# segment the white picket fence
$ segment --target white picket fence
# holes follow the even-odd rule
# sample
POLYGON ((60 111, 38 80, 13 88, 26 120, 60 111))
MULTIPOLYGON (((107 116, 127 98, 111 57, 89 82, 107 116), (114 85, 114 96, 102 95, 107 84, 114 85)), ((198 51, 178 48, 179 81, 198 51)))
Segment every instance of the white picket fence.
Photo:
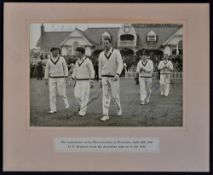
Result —
MULTIPOLYGON (((171 79, 182 79, 183 77, 183 73, 181 72, 172 72, 171 75, 171 79)), ((136 71, 132 70, 128 71, 126 71, 125 74, 125 78, 135 78, 136 76, 136 71)), ((153 75, 152 73, 153 77, 157 77, 158 76, 158 72, 153 72, 153 75)))

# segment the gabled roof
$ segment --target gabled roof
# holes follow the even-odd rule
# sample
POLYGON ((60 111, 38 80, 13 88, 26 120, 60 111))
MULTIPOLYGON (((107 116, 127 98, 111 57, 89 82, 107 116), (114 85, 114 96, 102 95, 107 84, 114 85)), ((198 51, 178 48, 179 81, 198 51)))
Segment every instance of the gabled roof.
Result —
MULTIPOLYGON (((160 47, 164 41, 165 41, 174 33, 178 30, 180 26, 176 25, 172 26, 150 25, 148 27, 146 26, 134 27, 138 37, 137 45, 139 49, 141 47, 151 48, 155 48, 155 49, 160 47), (152 43, 148 43, 146 40, 146 38, 147 36, 150 31, 153 31, 157 36, 158 37, 157 42, 152 43)), ((84 31, 85 34, 90 40, 94 45, 100 45, 101 43, 101 38, 102 34, 106 31, 112 35, 113 41, 113 46, 116 47, 117 47, 118 32, 120 28, 89 28, 84 31)), ((101 46, 96 46, 99 47, 101 46)))
POLYGON ((69 41, 70 34, 71 36, 74 31, 78 31, 87 41, 89 44, 90 46, 91 44, 91 42, 88 38, 84 33, 83 31, 77 28, 76 28, 71 32, 70 33, 60 44, 60 46, 64 45, 64 42, 65 44, 68 39, 69 41))
POLYGON ((173 34, 165 41, 164 41, 162 45, 166 45, 167 44, 176 36, 184 35, 183 34, 183 27, 181 27, 173 34))
POLYGON ((58 47, 60 44, 71 32, 66 32, 62 31, 64 32, 44 32, 43 35, 41 35, 36 45, 38 47, 58 47))
POLYGON ((117 45, 117 38, 119 29, 118 27, 114 28, 116 27, 113 27, 109 28, 87 28, 84 32, 84 33, 87 37, 89 40, 90 41, 95 45, 93 46, 100 47, 102 35, 104 32, 108 32, 112 37, 112 44, 115 48, 117 45))
POLYGON ((155 36, 157 34, 152 30, 146 35, 151 36, 155 36))
MULTIPOLYGON (((148 25, 134 26, 136 32, 138 37, 137 43, 137 47, 136 49, 144 48, 151 49, 155 49, 160 48, 164 42, 170 38, 174 33, 178 31, 178 29, 182 26, 178 25, 171 25, 166 26, 162 25, 152 25, 148 25), (147 34, 151 31, 152 31, 156 33, 157 37, 157 42, 147 42, 146 37, 147 39, 147 34)), ((101 42, 102 34, 105 32, 109 32, 112 37, 112 45, 117 48, 117 44, 119 27, 112 27, 110 28, 87 28, 87 29, 83 31, 77 28, 75 29, 77 30, 82 33, 82 34, 88 41, 94 45, 96 49, 98 49, 102 48, 101 42)), ((44 33, 39 39, 36 46, 43 47, 57 47, 71 34, 71 30, 70 32, 44 32, 44 33)))
POLYGON ((138 36, 138 42, 137 46, 140 47, 144 47, 148 49, 160 48, 160 47, 163 43, 165 41, 174 33, 179 29, 179 26, 171 26, 165 27, 154 25, 156 26, 151 26, 147 27, 145 26, 139 27, 135 27, 136 32, 138 36), (157 41, 155 42, 147 42, 146 39, 147 35, 150 31, 154 31, 156 33, 157 37, 157 41))

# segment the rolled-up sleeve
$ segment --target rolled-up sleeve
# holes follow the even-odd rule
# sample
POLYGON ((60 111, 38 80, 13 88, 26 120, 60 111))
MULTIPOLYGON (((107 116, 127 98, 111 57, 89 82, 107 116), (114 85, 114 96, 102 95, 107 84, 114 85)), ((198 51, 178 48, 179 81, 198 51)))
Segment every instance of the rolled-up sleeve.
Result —
POLYGON ((49 72, 50 72, 49 68, 50 70, 49 66, 49 62, 48 59, 46 64, 45 71, 45 77, 43 78, 48 79, 49 77, 49 72))
POLYGON ((141 69, 140 62, 141 61, 139 61, 136 68, 136 72, 139 73, 140 73, 140 67, 141 69))
POLYGON ((119 51, 118 50, 116 54, 117 60, 117 69, 116 73, 120 75, 123 69, 123 60, 121 55, 119 51))
POLYGON ((92 60, 88 60, 88 64, 87 64, 90 74, 90 79, 94 79, 95 77, 95 73, 93 65, 91 61, 92 60))
POLYGON ((76 78, 77 70, 77 62, 76 62, 74 67, 73 72, 71 76, 74 80, 76 78))
POLYGON ((163 67, 163 65, 161 61, 160 62, 158 66, 158 68, 160 71, 163 67))
POLYGON ((98 68, 99 78, 101 78, 102 67, 101 54, 99 54, 98 63, 98 68))
POLYGON ((65 78, 66 77, 68 77, 68 67, 66 62, 64 58, 63 59, 63 63, 62 61, 64 73, 65 78))
POLYGON ((169 67, 170 71, 173 71, 174 70, 172 62, 170 61, 169 67))

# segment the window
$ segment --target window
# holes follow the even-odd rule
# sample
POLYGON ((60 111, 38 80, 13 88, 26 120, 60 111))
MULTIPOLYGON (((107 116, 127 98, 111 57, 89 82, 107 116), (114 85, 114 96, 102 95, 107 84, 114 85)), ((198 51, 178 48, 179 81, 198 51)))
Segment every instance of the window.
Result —
POLYGON ((172 55, 177 55, 177 46, 176 45, 172 45, 171 47, 171 51, 172 55))
POLYGON ((134 36, 130 34, 124 34, 120 36, 120 40, 122 41, 126 41, 129 40, 127 41, 132 40, 130 41, 134 40, 134 36))
POLYGON ((157 41, 157 36, 155 32, 154 31, 150 31, 147 35, 147 41, 150 42, 155 41, 153 42, 157 41))
POLYGON ((182 49, 183 47, 183 41, 181 39, 178 44, 179 49, 182 49))
POLYGON ((155 35, 151 36, 147 36, 147 41, 156 41, 156 35, 154 36, 155 35))
POLYGON ((178 44, 178 47, 179 51, 178 49, 179 53, 177 53, 182 55, 183 53, 183 41, 181 39, 178 44))

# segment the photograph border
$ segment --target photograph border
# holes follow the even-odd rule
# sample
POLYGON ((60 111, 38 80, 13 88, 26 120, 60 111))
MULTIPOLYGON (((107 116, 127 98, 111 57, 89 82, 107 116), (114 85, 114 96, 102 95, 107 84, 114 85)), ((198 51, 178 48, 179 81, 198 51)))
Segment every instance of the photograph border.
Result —
MULTIPOLYGON (((184 45, 186 43, 186 40, 184 40, 184 45)), ((5 115, 6 114, 4 110, 4 117, 5 117, 5 115)), ((5 131, 5 127, 4 127, 4 131, 5 131)), ((4 65, 4 68, 5 68, 5 65, 4 65)), ((5 126, 5 123, 4 123, 4 126, 5 126)), ((25 130, 25 132, 27 131, 25 130)), ((4 121, 4 122, 6 122, 4 121)), ((4 133, 5 134, 5 132, 4 133)), ((6 141, 4 140, 4 141, 6 141)), ((184 35, 185 36, 185 35, 184 35)), ((185 57, 185 56, 184 56, 185 57)), ((5 73, 5 72, 4 72, 5 73)), ((4 75, 5 76, 5 75, 4 75)), ((4 92, 5 93, 5 92, 4 92)), ((5 99, 4 99, 5 100, 5 99)), ((5 101, 4 101, 5 102, 5 101)), ((5 118, 4 118, 5 119, 5 118)), ((188 121, 187 121, 188 122, 188 121)), ((5 147, 4 148, 5 148, 5 147)))
MULTIPOLYGON (((103 24, 112 23, 118 24, 116 23, 138 24, 178 24, 183 25, 183 51, 184 49, 183 55, 183 68, 182 89, 183 93, 181 94, 183 95, 182 100, 182 126, 119 126, 119 128, 126 129, 131 129, 135 127, 138 128, 145 130, 154 129, 160 130, 163 129, 168 129, 187 130, 187 107, 184 105, 188 104, 185 102, 187 97, 186 95, 187 93, 187 85, 185 73, 187 59, 184 59, 185 58, 186 58, 188 53, 187 51, 187 47, 188 43, 186 38, 187 34, 187 19, 179 19, 171 21, 167 20, 161 20, 163 21, 152 19, 154 20, 149 20, 143 19, 139 18, 141 19, 132 20, 122 19, 103 20, 89 19, 67 19, 63 20, 57 19, 47 19, 43 20, 37 19, 26 19, 26 28, 28 36, 26 36, 26 43, 28 43, 26 46, 26 56, 31 54, 30 53, 30 25, 33 24, 40 23, 47 24, 45 23, 52 24, 61 24, 59 23, 68 24, 75 24, 73 23, 84 24, 86 23, 91 24, 99 23, 103 24)), ((79 129, 83 128, 88 129, 93 128, 100 129, 103 127, 111 128, 115 128, 118 126, 30 126, 30 106, 27 104, 30 104, 30 100, 31 99, 26 97, 31 97, 30 96, 30 83, 28 83, 26 91, 28 93, 25 98, 29 100, 29 101, 26 102, 26 106, 28 106, 28 108, 26 108, 26 129, 28 130, 47 129, 56 130, 61 128, 64 129, 79 129)), ((30 61, 28 58, 28 66, 26 63, 26 70, 28 71, 27 74, 30 75, 30 61)), ((26 82, 30 82, 30 76, 28 76, 26 82)))

